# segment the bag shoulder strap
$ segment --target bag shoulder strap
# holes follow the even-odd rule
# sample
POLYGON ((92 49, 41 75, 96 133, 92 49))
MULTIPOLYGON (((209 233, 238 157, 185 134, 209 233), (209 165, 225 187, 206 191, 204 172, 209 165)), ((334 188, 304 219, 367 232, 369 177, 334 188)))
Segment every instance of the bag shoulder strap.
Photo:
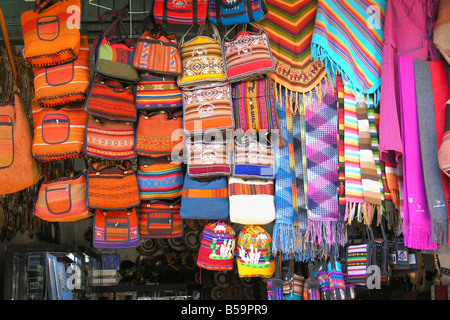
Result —
POLYGON ((17 71, 16 66, 14 62, 11 44, 9 38, 9 37, 6 26, 3 13, 1 9, 0 10, 0 27, 1 25, 0 32, 0 40, 2 40, 7 51, 8 55, 8 59, 14 74, 14 84, 18 83, 17 82, 17 71))

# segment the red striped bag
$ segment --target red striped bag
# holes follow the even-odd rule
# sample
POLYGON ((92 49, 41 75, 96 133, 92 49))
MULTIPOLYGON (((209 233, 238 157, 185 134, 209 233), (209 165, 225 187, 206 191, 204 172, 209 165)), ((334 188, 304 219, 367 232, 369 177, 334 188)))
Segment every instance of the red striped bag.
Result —
POLYGON ((173 112, 167 111, 158 111, 148 112, 140 111, 139 119, 136 132, 136 151, 138 155, 154 158, 159 158, 164 157, 170 160, 173 156, 178 158, 183 149, 184 143, 183 121, 182 111, 177 111, 173 112))
POLYGON ((147 73, 141 74, 141 78, 136 87, 136 109, 151 110, 170 109, 181 108, 183 105, 181 88, 177 85, 176 78, 154 76, 147 73))
POLYGON ((181 58, 175 34, 168 34, 161 24, 156 24, 153 28, 145 30, 140 38, 136 41, 132 65, 137 69, 141 71, 148 72, 176 77, 182 75, 182 69, 181 58))
POLYGON ((162 23, 181 24, 196 24, 200 25, 205 24, 208 12, 208 0, 155 0, 153 10, 155 21, 160 24, 162 23))
POLYGON ((34 79, 35 97, 40 106, 45 107, 57 107, 71 103, 84 101, 87 94, 90 82, 89 59, 89 45, 87 36, 82 36, 79 52, 76 60, 68 63, 56 66, 43 68, 34 68, 34 79))
POLYGON ((135 99, 133 86, 129 85, 125 86, 119 82, 114 80, 102 80, 99 75, 95 75, 89 90, 88 96, 85 102, 85 111, 89 114, 93 116, 111 120, 135 122, 137 118, 137 113, 135 105, 135 99))
POLYGON ((130 122, 118 121, 96 118, 92 116, 88 116, 88 120, 86 128, 84 147, 84 154, 91 157, 109 160, 126 160, 136 158, 135 145, 135 140, 134 123, 130 122))
POLYGON ((127 248, 139 246, 140 242, 137 213, 136 207, 135 207, 124 210, 116 210, 112 211, 102 210, 96 210, 94 217, 94 225, 93 246, 96 248, 127 248))
POLYGON ((180 213, 181 203, 180 205, 181 198, 179 198, 174 201, 160 200, 153 200, 149 202, 142 202, 139 209, 139 218, 138 223, 140 236, 144 238, 174 238, 183 236, 183 222, 180 213))
POLYGON ((240 30, 234 38, 229 38, 229 34, 236 26, 232 28, 224 35, 223 44, 224 62, 227 78, 230 83, 249 79, 257 76, 271 73, 275 71, 275 62, 271 52, 268 35, 263 29, 256 24, 250 23, 257 31, 247 30, 247 24, 244 24, 243 30, 240 30))

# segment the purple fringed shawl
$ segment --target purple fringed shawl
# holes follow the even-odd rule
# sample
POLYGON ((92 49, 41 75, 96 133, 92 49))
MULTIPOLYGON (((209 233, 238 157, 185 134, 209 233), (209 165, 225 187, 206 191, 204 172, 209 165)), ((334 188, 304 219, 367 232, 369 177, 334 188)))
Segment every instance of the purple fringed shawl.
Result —
POLYGON ((327 248, 335 244, 341 245, 345 245, 345 224, 340 214, 337 191, 338 177, 338 127, 337 104, 337 96, 331 85, 326 85, 327 89, 323 91, 324 95, 322 101, 318 100, 315 94, 312 95, 312 101, 311 106, 306 108, 306 143, 308 195, 308 222, 307 241, 316 243, 327 248))

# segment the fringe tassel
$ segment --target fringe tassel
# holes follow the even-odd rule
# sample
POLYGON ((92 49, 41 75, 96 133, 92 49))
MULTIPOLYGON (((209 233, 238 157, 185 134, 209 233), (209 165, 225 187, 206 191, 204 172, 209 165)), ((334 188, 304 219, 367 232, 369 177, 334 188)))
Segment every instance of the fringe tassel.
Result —
POLYGON ((408 234, 405 234, 405 239, 409 239, 407 246, 418 250, 429 250, 436 249, 437 245, 431 241, 431 228, 428 226, 416 226, 418 225, 413 226, 409 225, 409 227, 405 226, 405 232, 408 234))
POLYGON ((440 221, 432 221, 431 234, 432 241, 438 244, 447 244, 448 240, 448 231, 449 233, 448 221, 444 220, 440 221))
POLYGON ((400 196, 399 189, 390 189, 392 201, 394 205, 394 207, 398 210, 400 210, 400 196))
POLYGON ((331 249, 332 246, 336 245, 340 246, 344 246, 347 238, 346 233, 347 228, 345 226, 345 221, 322 221, 308 220, 308 230, 306 236, 306 241, 315 244, 320 247, 324 249, 331 249))

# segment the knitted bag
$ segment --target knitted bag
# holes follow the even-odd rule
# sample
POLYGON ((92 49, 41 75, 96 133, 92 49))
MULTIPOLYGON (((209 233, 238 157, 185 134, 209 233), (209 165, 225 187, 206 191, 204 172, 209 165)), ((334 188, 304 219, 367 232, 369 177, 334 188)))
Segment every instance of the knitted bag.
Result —
POLYGON ((34 68, 34 80, 35 96, 37 101, 41 107, 56 107, 70 103, 83 101, 86 97, 90 82, 89 63, 89 45, 87 36, 82 36, 79 50, 77 58, 73 61, 56 66, 41 68, 34 68))
POLYGON ((145 158, 139 157, 138 162, 139 166, 137 170, 137 177, 139 188, 139 194, 142 201, 145 201, 153 199, 172 199, 182 196, 183 182, 184 179, 182 169, 180 164, 165 162, 152 162, 145 158))
POLYGON ((231 167, 230 139, 226 137, 220 137, 216 140, 204 136, 202 138, 195 136, 186 140, 186 148, 188 160, 187 165, 187 171, 190 176, 195 177, 205 177, 230 175, 232 170, 231 167))
POLYGON ((228 181, 229 195, 230 219, 231 222, 246 225, 265 225, 275 220, 275 206, 274 185, 273 180, 264 180, 252 179, 246 180, 237 177, 231 176, 228 181))
POLYGON ((221 177, 214 180, 199 180, 191 178, 186 173, 182 193, 181 207, 180 214, 183 219, 207 219, 211 220, 218 219, 226 220, 229 216, 229 203, 227 181, 226 177, 221 177))
POLYGON ((86 170, 74 177, 66 177, 54 180, 46 181, 41 182, 38 195, 33 210, 33 214, 43 220, 51 222, 72 222, 88 218, 92 216, 92 214, 86 206, 86 170))
POLYGON ((262 28, 253 23, 249 25, 257 29, 255 31, 247 30, 247 24, 243 25, 242 31, 241 29, 233 39, 228 36, 236 26, 230 29, 224 36, 222 46, 225 67, 227 78, 229 82, 236 82, 249 79, 253 77, 271 73, 275 71, 275 62, 271 52, 268 35, 262 28))
MULTIPOLYGON (((144 72, 148 72, 176 77, 182 74, 182 69, 181 58, 175 34, 168 34, 161 24, 154 24, 152 29, 147 28, 136 42, 132 65, 137 69, 144 72)), ((151 13, 148 17, 154 17, 151 13)))
POLYGON ((130 161, 125 161, 123 165, 117 164, 111 164, 107 165, 96 162, 90 164, 88 170, 87 177, 87 195, 86 204, 90 209, 113 210, 124 210, 128 208, 139 206, 140 202, 137 178, 130 161))
POLYGON ((161 200, 153 200, 149 202, 141 203, 139 210, 139 218, 138 223, 140 236, 143 238, 166 238, 183 237, 183 222, 180 213, 180 203, 181 197, 173 201, 161 200))
POLYGON ((184 41, 185 37, 191 31, 192 25, 182 37, 179 44, 182 62, 182 75, 177 78, 177 82, 180 87, 190 87, 212 82, 224 82, 227 80, 223 60, 220 35, 216 27, 209 23, 199 27, 196 36, 188 41, 184 41), (213 29, 208 31, 207 27, 213 29))
POLYGON ((140 242, 138 226, 138 221, 136 208, 133 207, 129 209, 109 211, 99 210, 95 211, 93 226, 93 246, 96 248, 127 248, 139 246, 140 242))
POLYGON ((277 122, 276 109, 275 105, 273 83, 272 79, 268 77, 258 77, 250 80, 238 82, 232 84, 232 99, 234 111, 235 125, 236 131, 240 130, 244 132, 251 130, 258 132, 262 130, 269 132, 274 129, 278 129, 277 122))
POLYGON ((71 62, 77 58, 80 46, 80 30, 76 23, 82 20, 80 16, 81 8, 80 0, 66 0, 55 2, 51 0, 51 6, 41 9, 38 4, 35 9, 21 13, 21 22, 24 44, 24 58, 27 64, 31 67, 40 68, 54 66, 71 62))
POLYGON ((145 72, 141 77, 136 87, 136 96, 135 101, 137 109, 150 110, 168 109, 181 108, 183 105, 181 88, 177 86, 176 78, 154 76, 145 72))
POLYGON ((32 153, 34 158, 40 161, 52 161, 79 157, 83 157, 83 150, 85 133, 86 129, 87 115, 84 111, 83 107, 80 103, 64 106, 57 110, 50 108, 41 109, 35 101, 32 103, 32 113, 34 128, 34 133, 32 147, 32 153))
POLYGON ((123 84, 115 80, 101 79, 99 75, 95 75, 91 83, 86 101, 85 102, 85 112, 95 117, 112 120, 134 122, 137 118, 137 113, 135 105, 135 95, 133 86, 123 84))
POLYGON ((265 15, 268 11, 264 0, 239 0, 235 1, 223 0, 210 0, 208 10, 208 19, 217 26, 226 26, 242 24, 258 21, 264 18, 265 15))
POLYGON ((257 133, 253 132, 248 132, 246 133, 236 135, 234 146, 235 147, 234 156, 233 175, 239 177, 247 178, 270 179, 275 178, 275 152, 268 135, 261 132, 257 133))
POLYGON ((112 17, 110 24, 104 33, 95 38, 94 43, 94 71, 101 76, 113 80, 136 84, 139 80, 139 72, 132 66, 132 62, 134 51, 134 40, 128 36, 123 24, 122 19, 128 16, 128 8, 126 8, 109 11, 99 16, 99 21, 103 22, 106 17, 112 17))
POLYGON ((211 129, 209 128, 220 129, 225 129, 234 128, 232 103, 231 96, 231 88, 230 84, 215 83, 211 83, 206 85, 189 88, 183 88, 184 123, 184 130, 190 132, 211 129))
POLYGON ((136 150, 137 154, 142 156, 156 158, 164 157, 167 158, 177 155, 183 150, 184 146, 183 118, 181 111, 166 111, 139 111, 139 119, 136 132, 136 150))
POLYGON ((236 237, 235 231, 226 221, 220 220, 208 223, 203 230, 201 244, 200 248, 198 252, 197 265, 201 268, 209 270, 218 271, 233 270, 233 262, 235 253, 236 237))
POLYGON ((208 0, 156 0, 154 2, 153 12, 156 23, 185 24, 196 24, 201 25, 206 22, 208 5, 208 0))
POLYGON ((239 276, 240 277, 258 277, 269 278, 274 274, 275 268, 275 260, 271 251, 272 239, 269 233, 263 228, 257 225, 247 225, 242 228, 237 237, 236 258, 239 276))
POLYGON ((134 123, 132 122, 115 121, 111 120, 95 118, 92 116, 88 116, 85 138, 84 151, 85 155, 95 158, 98 158, 110 160, 126 160, 136 158, 135 145, 135 140, 134 123))

